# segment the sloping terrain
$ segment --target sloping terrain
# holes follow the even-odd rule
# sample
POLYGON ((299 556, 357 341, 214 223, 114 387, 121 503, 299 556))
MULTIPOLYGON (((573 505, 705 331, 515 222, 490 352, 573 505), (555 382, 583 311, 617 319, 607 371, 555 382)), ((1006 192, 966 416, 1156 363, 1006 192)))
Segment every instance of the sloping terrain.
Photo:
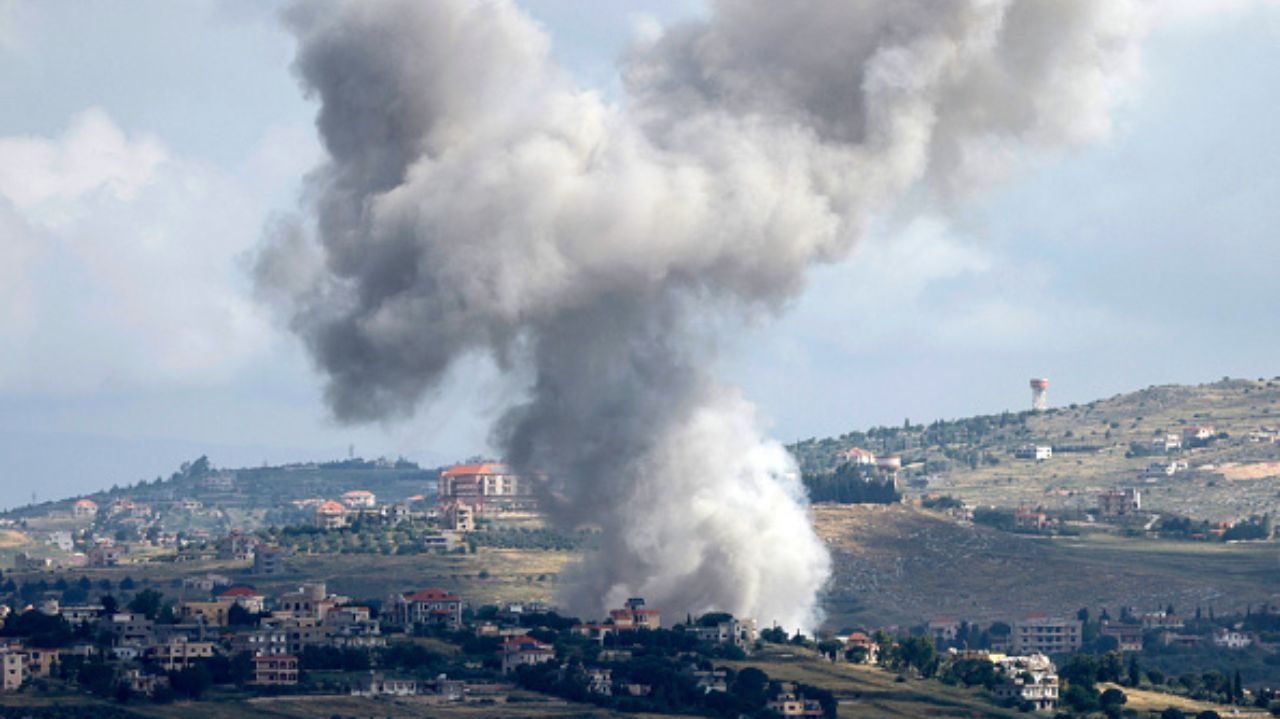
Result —
POLYGON ((938 615, 983 622, 1017 619, 1034 612, 1073 615, 1080 607, 1109 607, 1114 614, 1122 606, 1156 609, 1171 604, 1187 612, 1199 607, 1242 611, 1247 603, 1264 602, 1280 591, 1280 550, 1275 543, 1217 544, 1124 538, 1101 534, 1052 539, 1005 533, 983 527, 960 524, 946 516, 902 506, 816 505, 814 511, 815 526, 832 551, 835 571, 825 604, 830 628, 894 624, 915 625, 938 615))

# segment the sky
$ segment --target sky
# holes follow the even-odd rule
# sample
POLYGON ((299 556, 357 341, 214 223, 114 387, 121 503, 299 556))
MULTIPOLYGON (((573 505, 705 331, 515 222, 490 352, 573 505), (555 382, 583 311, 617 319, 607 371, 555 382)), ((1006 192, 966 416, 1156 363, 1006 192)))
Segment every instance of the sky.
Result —
MULTIPOLYGON (((479 360, 460 368, 413 419, 392 424, 342 426, 330 419, 320 397, 321 380, 294 339, 254 297, 248 271, 266 228, 296 210, 304 175, 323 158, 313 125, 316 104, 301 93, 290 66, 294 45, 271 4, 247 1, 0 2, 0 507, 58 498, 162 475, 201 453, 226 467, 347 456, 407 456, 430 466, 488 453, 487 425, 522 387, 479 360)), ((1273 278, 1279 264, 1280 141, 1273 129, 1280 93, 1267 68, 1280 66, 1280 4, 1167 0, 1142 48, 1142 76, 1125 89, 1106 139, 1047 156, 1028 157, 999 188, 940 209, 884 216, 850 259, 814 270, 807 291, 775 316, 720 330, 719 371, 758 404, 773 436, 788 441, 872 426, 1020 409, 1029 406, 1028 378, 1047 376, 1052 404, 1083 402, 1155 384, 1280 375, 1280 297, 1273 278)), ((549 32, 555 55, 576 82, 618 100, 617 57, 633 39, 705 11, 696 0, 632 3, 531 0, 521 3, 549 32)))

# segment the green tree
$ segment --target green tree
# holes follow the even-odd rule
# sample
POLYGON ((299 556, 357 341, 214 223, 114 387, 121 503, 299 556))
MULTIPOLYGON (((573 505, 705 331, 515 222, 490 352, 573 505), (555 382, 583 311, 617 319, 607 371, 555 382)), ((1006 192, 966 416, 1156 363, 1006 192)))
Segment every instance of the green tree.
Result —
POLYGON ((144 589, 135 595, 128 605, 129 611, 145 615, 149 619, 153 620, 159 615, 162 605, 163 594, 153 589, 144 589))

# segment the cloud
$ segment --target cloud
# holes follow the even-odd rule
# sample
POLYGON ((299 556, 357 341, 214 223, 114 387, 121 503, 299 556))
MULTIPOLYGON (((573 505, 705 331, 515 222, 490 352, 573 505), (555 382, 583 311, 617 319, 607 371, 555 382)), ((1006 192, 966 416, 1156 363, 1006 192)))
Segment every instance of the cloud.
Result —
POLYGON ((66 393, 133 386, 178 385, 224 380, 265 348, 268 328, 247 293, 237 259, 256 239, 262 210, 235 181, 212 168, 173 157, 155 137, 127 134, 100 108, 77 114, 61 137, 0 137, 0 228, 5 234, 6 300, 15 300, 10 310, 0 314, 0 338, 13 350, 0 359, 0 390, 66 393))

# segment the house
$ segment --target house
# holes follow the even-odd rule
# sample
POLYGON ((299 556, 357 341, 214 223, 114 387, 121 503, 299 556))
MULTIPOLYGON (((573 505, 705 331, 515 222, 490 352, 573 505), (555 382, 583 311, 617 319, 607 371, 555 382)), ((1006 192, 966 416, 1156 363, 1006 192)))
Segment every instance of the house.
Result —
POLYGON ((1014 520, 1015 527, 1020 529, 1037 530, 1043 530, 1049 523, 1048 516, 1046 513, 1029 510, 1023 507, 1020 507, 1015 511, 1014 520))
POLYGON ((732 618, 719 622, 713 626, 698 626, 685 629, 695 632, 700 641, 724 645, 731 644, 743 649, 753 644, 757 638, 756 623, 754 619, 745 619, 732 618))
POLYGON ((247 652, 252 656, 288 654, 290 649, 290 638, 288 630, 277 628, 264 628, 250 631, 238 632, 231 637, 231 646, 233 654, 247 652))
POLYGON ((112 635, 115 644, 146 644, 151 642, 154 636, 154 622, 142 614, 129 612, 117 612, 99 623, 99 627, 112 635))
POLYGON ((275 546, 259 545, 254 552, 252 573, 256 575, 273 575, 283 572, 284 568, 282 559, 283 555, 281 548, 275 546))
POLYGON ((221 603, 239 606, 243 609, 253 614, 260 614, 265 612, 265 596, 250 587, 239 585, 230 588, 216 596, 216 600, 221 603))
POLYGON ((383 609, 392 622, 408 627, 420 624, 432 626, 441 626, 455 630, 460 628, 462 623, 461 612, 462 602, 459 596, 440 589, 430 588, 414 592, 394 595, 383 609))
POLYGON ((823 708, 818 701, 806 698, 801 694, 790 692, 783 692, 770 699, 766 703, 766 708, 784 718, 796 717, 817 719, 824 716, 823 708))
POLYGON ((895 474, 902 469, 902 463, 901 456, 896 454, 880 456, 875 459, 875 466, 878 471, 886 473, 895 474))
POLYGON ((419 694, 419 685, 417 681, 412 679, 392 679, 371 671, 368 675, 357 678, 351 689, 351 696, 413 696, 419 694))
POLYGON ((1183 428, 1182 435, 1184 441, 1206 441, 1215 437, 1217 433, 1214 426, 1210 425, 1194 425, 1183 428))
POLYGON ((314 526, 326 530, 338 529, 347 525, 347 509, 340 503, 329 500, 317 506, 314 513, 314 526))
POLYGON ((863 632, 853 632, 844 638, 843 653, 852 660, 868 664, 876 664, 878 660, 879 646, 873 639, 863 632))
POLYGON ((520 666, 529 666, 541 664, 555 659, 555 651, 553 647, 526 636, 513 638, 503 643, 498 651, 501 658, 502 673, 509 673, 520 666))
POLYGON ((1080 620, 1046 616, 1034 614, 1023 620, 1013 623, 1011 642, 1013 652, 1017 654, 1037 654, 1050 655, 1071 652, 1079 649, 1082 644, 1082 624, 1080 620))
POLYGON ((945 617, 939 617, 929 621, 927 627, 929 634, 934 640, 936 644, 947 644, 953 642, 957 638, 960 627, 960 622, 954 619, 945 617))
POLYGON ((219 540, 217 558, 221 560, 242 561, 254 560, 255 552, 261 541, 256 536, 234 530, 219 540))
POLYGON ((1179 615, 1164 611, 1144 613, 1141 618, 1142 625, 1144 629, 1153 630, 1180 630, 1185 626, 1185 622, 1179 615))
POLYGON ((1241 632, 1220 627, 1214 631, 1212 641, 1215 646, 1230 649, 1242 649, 1246 648, 1252 644, 1252 639, 1246 634, 1241 632))
POLYGON ((126 672, 124 680, 128 685, 131 692, 149 697, 154 695, 157 689, 169 686, 169 679, 167 675, 148 674, 139 669, 131 669, 126 672))
POLYGON ((291 655, 261 655, 252 657, 253 665, 253 678, 248 683, 259 686, 279 686, 296 685, 298 681, 298 657, 291 655))
POLYGON ((1016 459, 1040 461, 1049 460, 1052 456, 1052 447, 1045 445, 1024 445, 1014 449, 1013 454, 1016 459))
POLYGON ((1057 709, 1060 686, 1056 673, 1033 669, 1019 669, 1012 672, 1006 672, 1004 681, 997 683, 994 689, 996 700, 1011 704, 1028 705, 1032 706, 1034 711, 1051 711, 1057 709))
POLYGON ((442 507, 451 501, 460 500, 473 507, 481 513, 491 510, 520 510, 537 509, 532 484, 528 478, 517 475, 506 465, 495 463, 479 463, 453 466, 441 472, 437 484, 437 500, 442 507))
POLYGON ((622 609, 610 610, 610 621, 621 629, 627 628, 657 630, 661 628, 661 618, 659 610, 645 608, 643 598, 629 598, 622 609))
POLYGON ((1182 450, 1182 439, 1180 435, 1175 433, 1165 433, 1152 440, 1151 445, 1152 451, 1163 453, 1174 451, 1182 450))
POLYGON ((76 627, 87 622, 92 622, 97 620, 104 610, 103 606, 99 604, 93 605, 66 605, 60 607, 59 613, 66 622, 73 627, 76 627))
POLYGON ((376 497, 374 493, 366 490, 351 490, 343 494, 341 498, 342 503, 347 507, 353 509, 370 509, 376 507, 376 497))
POLYGON ((1122 652, 1135 652, 1143 650, 1144 629, 1143 625, 1107 621, 1103 621, 1100 630, 1100 636, 1115 638, 1117 642, 1117 649, 1122 652))
POLYGON ((26 662, 25 656, 16 652, 3 651, 0 655, 0 669, 3 673, 2 689, 6 692, 18 691, 27 679, 26 662))
POLYGON ((110 544, 96 544, 89 548, 87 554, 87 559, 89 566, 96 568, 105 568, 118 566, 122 557, 125 552, 124 548, 118 545, 110 544))
POLYGON ((445 503, 441 508, 442 517, 445 528, 458 532, 470 532, 475 530, 475 513, 472 506, 460 500, 456 500, 445 503))
POLYGON ((857 447, 853 447, 842 452, 840 456, 845 462, 860 466, 874 466, 876 462, 876 455, 870 451, 857 447))
POLYGON ((164 643, 151 645, 145 648, 142 654, 143 659, 154 663, 157 667, 166 671, 177 671, 191 667, 195 662, 210 659, 214 656, 214 644, 210 642, 191 642, 176 638, 164 643))
POLYGON ((1127 488, 1120 490, 1112 490, 1100 492, 1097 496, 1098 502, 1098 513, 1103 517, 1120 517, 1133 515, 1141 510, 1141 498, 1140 493, 1137 489, 1127 488))
POLYGON ((348 599, 327 594, 327 585, 323 582, 306 582, 296 591, 283 594, 278 597, 276 603, 276 613, 297 617, 313 618, 317 620, 323 620, 325 613, 334 607, 345 603, 348 599))
POLYGON ((1163 477, 1172 476, 1179 471, 1187 470, 1187 463, 1184 461, 1171 461, 1169 462, 1158 462, 1149 464, 1143 473, 1143 477, 1149 479, 1159 479, 1163 477))
POLYGON ((612 677, 612 669, 606 668, 584 668, 583 671, 585 682, 587 686, 587 691, 593 694, 604 696, 612 696, 612 690, 613 686, 612 677))
POLYGON ((178 616, 184 620, 203 623, 211 626, 222 627, 227 625, 229 609, 234 604, 230 602, 214 601, 182 601, 177 604, 178 616))
POLYGON ((96 518, 99 509, 97 503, 87 498, 83 498, 78 500, 74 503, 72 508, 73 516, 77 519, 86 519, 90 520, 96 518))

